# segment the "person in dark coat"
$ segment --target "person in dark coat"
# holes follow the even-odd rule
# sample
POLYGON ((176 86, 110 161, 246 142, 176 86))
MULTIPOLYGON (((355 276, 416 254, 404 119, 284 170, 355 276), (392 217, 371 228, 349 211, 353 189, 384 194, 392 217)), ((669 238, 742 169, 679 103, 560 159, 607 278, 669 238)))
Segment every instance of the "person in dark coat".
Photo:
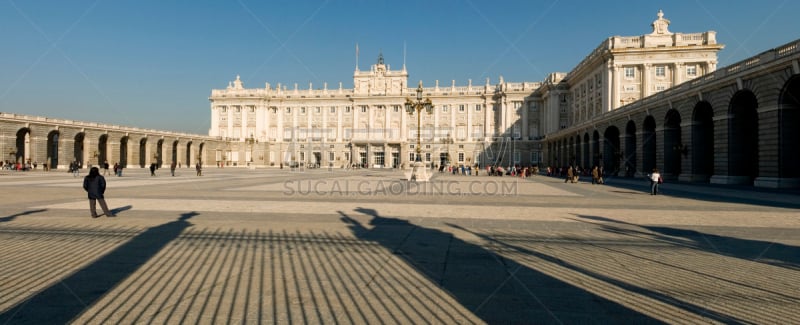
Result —
POLYGON ((84 177, 83 186, 84 190, 88 193, 88 198, 90 202, 90 211, 93 218, 99 217, 96 211, 96 203, 98 200, 105 215, 109 217, 113 217, 115 216, 108 208, 104 198, 104 194, 106 187, 106 182, 104 177, 100 173, 98 167, 92 167, 88 175, 84 177))
POLYGON ((157 163, 151 163, 150 167, 149 167, 151 174, 151 176, 155 176, 156 164, 157 163))

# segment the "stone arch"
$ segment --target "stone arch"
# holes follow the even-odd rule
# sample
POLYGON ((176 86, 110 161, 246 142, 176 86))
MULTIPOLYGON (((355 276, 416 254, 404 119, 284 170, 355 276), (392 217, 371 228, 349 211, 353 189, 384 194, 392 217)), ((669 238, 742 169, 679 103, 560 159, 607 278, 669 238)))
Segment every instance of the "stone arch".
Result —
POLYGON ((583 138, 583 163, 582 163, 585 168, 592 168, 590 159, 591 158, 590 151, 590 137, 588 133, 584 133, 583 138))
POLYGON ((15 149, 11 152, 9 154, 12 163, 21 163, 23 164, 29 162, 31 159, 31 129, 27 127, 23 127, 18 130, 16 134, 16 138, 15 149))
POLYGON ((593 133, 592 140, 592 145, 593 158, 592 165, 595 166, 601 166, 600 144, 600 137, 599 133, 596 129, 593 133))
POLYGON ((566 160, 567 165, 573 165, 573 167, 576 163, 577 165, 575 152, 574 148, 576 147, 575 143, 575 139, 573 137, 570 137, 564 141, 568 141, 567 154, 567 162, 566 160))
POLYGON ((197 163, 198 163, 202 166, 204 159, 204 151, 205 143, 201 142, 198 147, 197 160, 196 164, 197 163))
POLYGON ((195 159, 194 159, 192 150, 193 144, 193 140, 192 142, 191 140, 186 143, 185 160, 186 167, 193 165, 195 159))
POLYGON ((171 154, 170 163, 177 163, 178 159, 178 152, 179 140, 175 140, 172 142, 171 149, 171 154))
POLYGON ((779 124, 779 165, 778 176, 784 178, 800 178, 800 75, 795 75, 787 81, 780 93, 779 102, 780 111, 779 124))
POLYGON ((161 168, 163 163, 163 151, 164 139, 162 138, 157 141, 156 148, 155 156, 154 158, 157 168, 161 168))
POLYGON ((148 139, 145 137, 140 139, 139 144, 139 165, 142 169, 146 166, 148 157, 147 146, 148 139))
POLYGON ((648 115, 643 121, 642 138, 642 172, 646 174, 650 173, 657 165, 657 153, 656 124, 655 119, 652 115, 648 115))
MULTIPOLYGON (((580 135, 576 135, 574 138, 575 144, 573 151, 575 157, 574 162, 576 166, 580 166, 582 165, 582 161, 581 157, 582 157, 581 151, 582 153, 581 139, 580 135)), ((581 167, 585 167, 585 165, 581 167)))
POLYGON ((758 133, 759 135, 758 118, 758 102, 754 93, 748 90, 742 90, 736 92, 731 99, 729 108, 728 155, 729 176, 731 176, 734 183, 752 184, 754 179, 758 176, 759 161, 758 133))
POLYGON ((669 109, 665 115, 663 130, 663 160, 664 167, 662 173, 667 177, 676 177, 682 172, 681 167, 681 159, 683 154, 682 149, 684 145, 681 138, 681 117, 679 112, 675 109, 669 109))
POLYGON ((86 149, 86 135, 84 132, 80 132, 75 135, 74 139, 73 156, 73 160, 77 162, 79 167, 85 166, 87 153, 86 149))
POLYGON ((620 142, 620 133, 618 128, 612 125, 606 128, 603 135, 603 164, 605 173, 611 173, 608 175, 618 175, 620 168, 621 149, 620 142))
POLYGON ((54 130, 49 132, 47 137, 46 152, 46 163, 49 169, 56 169, 59 163, 60 132, 58 130, 54 130))
POLYGON ((102 134, 98 139, 98 148, 96 152, 95 151, 95 156, 97 159, 95 163, 100 166, 107 161, 108 153, 107 148, 108 150, 108 138, 109 138, 108 134, 102 134))
POLYGON ((700 101, 695 106, 692 115, 691 138, 690 148, 679 148, 679 152, 689 152, 691 159, 691 166, 692 180, 697 181, 708 182, 710 178, 714 173, 714 134, 713 109, 710 103, 706 101, 700 101))
POLYGON ((624 139, 625 139, 623 158, 623 163, 626 177, 631 177, 636 174, 637 152, 636 124, 633 120, 629 120, 626 124, 625 133, 624 139))
POLYGON ((118 162, 121 167, 126 168, 127 168, 128 161, 129 141, 130 139, 128 135, 124 136, 120 139, 119 156, 119 160, 118 162))

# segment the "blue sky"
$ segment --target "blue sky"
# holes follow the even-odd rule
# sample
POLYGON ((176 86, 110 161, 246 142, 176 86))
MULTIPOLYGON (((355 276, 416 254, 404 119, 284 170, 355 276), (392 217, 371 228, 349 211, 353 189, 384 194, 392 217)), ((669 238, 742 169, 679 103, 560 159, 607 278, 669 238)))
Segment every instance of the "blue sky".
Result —
POLYGON ((151 1, 72 0, 68 1, 0 0, 0 111, 202 134, 207 134, 210 122, 208 97, 212 89, 224 88, 238 73, 248 88, 264 87, 264 83, 321 87, 324 81, 333 89, 340 82, 352 89, 352 75, 355 65, 355 44, 359 43, 361 69, 368 69, 382 50, 387 64, 398 70, 402 65, 404 43, 408 52, 406 62, 412 84, 420 80, 430 87, 438 79, 443 84, 484 83, 487 76, 494 84, 502 74, 506 81, 540 81, 550 72, 570 70, 603 40, 612 35, 631 36, 648 33, 659 8, 672 23, 669 31, 689 33, 716 30, 718 42, 727 45, 719 54, 719 68, 800 38, 800 2, 787 0, 737 1, 510 1, 447 0, 439 1, 258 1, 250 0, 216 1, 187 0, 151 1))

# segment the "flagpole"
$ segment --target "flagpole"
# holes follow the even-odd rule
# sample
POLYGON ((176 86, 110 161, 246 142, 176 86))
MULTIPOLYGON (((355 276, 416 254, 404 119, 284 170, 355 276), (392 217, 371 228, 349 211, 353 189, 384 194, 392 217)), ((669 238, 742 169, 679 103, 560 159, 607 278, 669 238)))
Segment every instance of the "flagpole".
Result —
POLYGON ((359 69, 358 59, 359 57, 359 50, 358 43, 356 43, 355 51, 356 57, 356 71, 360 70, 359 69))

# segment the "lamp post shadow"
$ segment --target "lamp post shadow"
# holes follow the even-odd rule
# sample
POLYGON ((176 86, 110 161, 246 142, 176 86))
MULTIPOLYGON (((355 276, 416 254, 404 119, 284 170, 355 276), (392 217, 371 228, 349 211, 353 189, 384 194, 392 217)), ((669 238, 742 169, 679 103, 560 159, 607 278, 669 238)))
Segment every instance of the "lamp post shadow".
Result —
POLYGON ((506 258, 482 247, 462 240, 446 232, 413 224, 403 219, 383 217, 374 209, 358 208, 353 211, 371 217, 368 228, 344 212, 338 211, 342 219, 358 239, 379 244, 424 276, 438 288, 447 292, 460 304, 485 322, 500 324, 533 323, 634 323, 641 324, 661 322, 639 312, 506 258))
POLYGON ((146 230, 102 257, 64 279, 55 283, 15 306, 0 315, 0 324, 61 324, 68 323, 91 306, 104 295, 147 262, 169 243, 180 235, 184 230, 192 225, 188 220, 199 214, 195 212, 188 212, 183 214, 176 220, 146 230))

